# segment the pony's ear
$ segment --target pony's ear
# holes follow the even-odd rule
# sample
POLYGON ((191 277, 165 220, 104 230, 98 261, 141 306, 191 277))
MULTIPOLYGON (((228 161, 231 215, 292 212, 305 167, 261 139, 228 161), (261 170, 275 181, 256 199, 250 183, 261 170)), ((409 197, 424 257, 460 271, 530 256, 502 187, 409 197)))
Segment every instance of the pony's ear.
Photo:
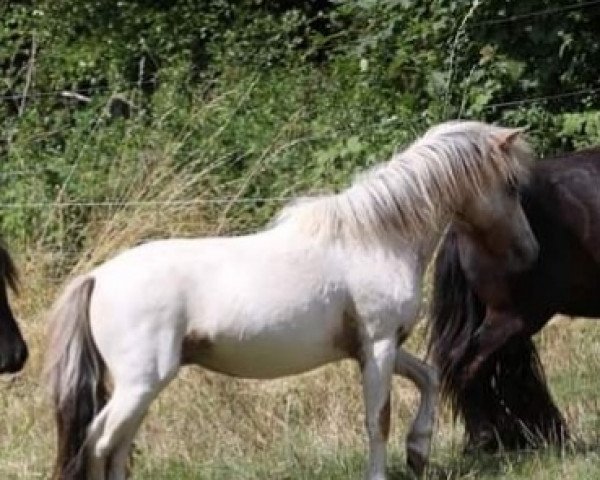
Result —
POLYGON ((526 128, 504 128, 499 131, 493 134, 494 139, 498 147, 504 150, 508 149, 515 141, 519 136, 527 130, 526 128))

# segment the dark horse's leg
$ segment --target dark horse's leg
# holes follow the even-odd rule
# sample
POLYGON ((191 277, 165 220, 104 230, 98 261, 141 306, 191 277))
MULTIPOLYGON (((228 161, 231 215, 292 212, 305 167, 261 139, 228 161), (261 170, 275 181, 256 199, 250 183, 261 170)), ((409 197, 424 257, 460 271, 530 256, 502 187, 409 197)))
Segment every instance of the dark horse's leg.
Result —
POLYGON ((501 347, 512 337, 522 332, 524 327, 521 317, 513 313, 495 310, 488 307, 486 310, 486 315, 480 327, 476 331, 468 353, 469 359, 465 365, 463 372, 463 377, 466 384, 472 381, 476 374, 487 361, 492 354, 501 347))
MULTIPOLYGON (((429 352, 440 371, 443 397, 450 402, 453 412, 465 421, 465 435, 468 448, 483 448, 493 451, 499 448, 516 448, 563 441, 567 434, 566 425, 550 394, 535 345, 530 337, 530 332, 497 335, 493 330, 498 327, 493 321, 482 327, 489 311, 475 292, 466 277, 460 259, 456 232, 450 231, 441 246, 435 263, 433 296, 431 306, 429 341, 429 352), (470 382, 465 382, 465 367, 474 360, 480 365, 470 382), (479 359, 475 337, 487 348, 487 360, 479 359), (502 336, 509 337, 505 342, 493 344, 502 336), (537 438, 532 437, 531 432, 537 433, 537 438)), ((552 312, 543 312, 536 319, 525 318, 523 324, 542 326, 550 317, 552 312)), ((513 325, 508 332, 520 330, 509 318, 513 325)))
POLYGON ((16 270, 8 253, 4 247, 0 244, 0 373, 12 373, 21 370, 28 356, 28 350, 14 317, 8 301, 8 286, 15 290, 17 281, 16 270))
POLYGON ((489 450, 495 450, 500 447, 511 449, 536 446, 545 443, 561 444, 569 437, 565 421, 555 404, 548 389, 543 371, 535 345, 527 332, 523 331, 524 323, 520 317, 506 312, 498 312, 488 308, 484 321, 476 333, 471 355, 472 360, 466 365, 463 375, 464 387, 463 397, 473 395, 473 399, 463 400, 468 403, 480 402, 487 410, 472 409, 465 414, 465 422, 467 427, 469 448, 482 447, 489 450))
POLYGON ((509 341, 489 357, 487 361, 469 384, 464 387, 457 396, 457 402, 466 427, 467 450, 480 449, 495 451, 500 448, 513 449, 551 444, 562 445, 569 437, 567 426, 561 413, 555 404, 548 386, 535 344, 528 335, 519 335, 509 341))

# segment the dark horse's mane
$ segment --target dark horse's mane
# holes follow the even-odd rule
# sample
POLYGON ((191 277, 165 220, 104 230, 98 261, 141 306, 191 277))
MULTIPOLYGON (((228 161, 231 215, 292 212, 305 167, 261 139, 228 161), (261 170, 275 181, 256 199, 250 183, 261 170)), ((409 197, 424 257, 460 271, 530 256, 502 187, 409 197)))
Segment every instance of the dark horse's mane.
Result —
MULTIPOLYGON (((536 347, 531 337, 537 332, 557 313, 573 316, 600 317, 600 251, 597 247, 600 243, 600 148, 571 153, 551 159, 538 161, 532 169, 530 182, 522 188, 522 206, 540 246, 539 258, 526 272, 501 274, 502 262, 496 264, 498 271, 490 271, 510 293, 510 304, 504 306, 504 314, 521 322, 521 330, 499 345, 469 381, 465 381, 464 373, 489 308, 476 291, 477 285, 470 284, 460 258, 459 241, 466 241, 457 229, 451 227, 442 242, 434 267, 434 285, 429 328, 429 353, 441 371, 442 391, 456 415, 464 419, 469 447, 483 446, 490 449, 535 446, 541 443, 561 443, 568 435, 567 426, 550 393, 536 347)), ((470 252, 469 262, 487 268, 476 255, 470 252)))

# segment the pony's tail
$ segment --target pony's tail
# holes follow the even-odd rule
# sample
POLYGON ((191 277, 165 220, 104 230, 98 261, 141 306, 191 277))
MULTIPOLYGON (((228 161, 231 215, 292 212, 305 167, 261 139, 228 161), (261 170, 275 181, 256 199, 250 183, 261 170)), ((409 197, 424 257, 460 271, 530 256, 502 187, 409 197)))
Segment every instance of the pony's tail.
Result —
POLYGON ((47 353, 45 373, 54 407, 57 427, 58 444, 57 457, 53 478, 64 480, 86 479, 87 456, 84 448, 88 427, 104 405, 107 397, 104 381, 105 366, 93 341, 89 318, 89 304, 94 287, 95 279, 90 276, 81 276, 72 281, 55 304, 50 319, 49 345, 47 353))
POLYGON ((468 448, 484 448, 493 451, 501 447, 510 449, 538 445, 542 443, 560 443, 568 437, 566 424, 548 389, 543 369, 534 342, 529 338, 515 338, 489 357, 475 378, 466 385, 463 380, 463 369, 468 358, 470 342, 485 318, 485 306, 470 287, 460 264, 456 232, 450 230, 446 236, 436 259, 434 271, 434 291, 430 316, 428 350, 440 371, 442 386, 442 396, 448 400, 455 416, 462 417, 465 423, 465 432, 468 448))

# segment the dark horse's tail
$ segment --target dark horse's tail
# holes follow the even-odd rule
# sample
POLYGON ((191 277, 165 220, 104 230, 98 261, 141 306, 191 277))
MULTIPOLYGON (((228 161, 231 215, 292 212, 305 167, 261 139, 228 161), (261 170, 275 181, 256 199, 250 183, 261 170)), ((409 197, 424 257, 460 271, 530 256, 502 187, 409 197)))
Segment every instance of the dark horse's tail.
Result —
POLYGON ((50 318, 49 345, 47 353, 45 371, 54 406, 57 426, 58 444, 57 458, 53 478, 57 480, 84 480, 88 477, 87 473, 88 455, 85 447, 88 429, 93 420, 106 403, 107 395, 104 381, 105 367, 93 340, 89 319, 89 305, 95 282, 94 278, 89 276, 81 276, 72 281, 64 293, 55 304, 50 318))
POLYGON ((502 447, 509 449, 536 446, 547 443, 561 443, 568 437, 566 424, 548 389, 543 369, 535 345, 530 337, 514 338, 492 355, 473 380, 465 385, 462 380, 462 372, 473 336, 484 320, 485 308, 469 285, 460 264, 456 232, 450 231, 445 237, 435 262, 433 299, 429 332, 429 352, 439 369, 442 382, 442 395, 449 401, 455 415, 462 417, 465 423, 467 448, 483 448, 492 451, 502 447))
POLYGON ((28 357, 28 350, 18 325, 15 319, 8 300, 8 288, 12 289, 16 293, 18 289, 18 277, 16 268, 8 251, 0 239, 0 373, 13 373, 22 369, 28 357))

